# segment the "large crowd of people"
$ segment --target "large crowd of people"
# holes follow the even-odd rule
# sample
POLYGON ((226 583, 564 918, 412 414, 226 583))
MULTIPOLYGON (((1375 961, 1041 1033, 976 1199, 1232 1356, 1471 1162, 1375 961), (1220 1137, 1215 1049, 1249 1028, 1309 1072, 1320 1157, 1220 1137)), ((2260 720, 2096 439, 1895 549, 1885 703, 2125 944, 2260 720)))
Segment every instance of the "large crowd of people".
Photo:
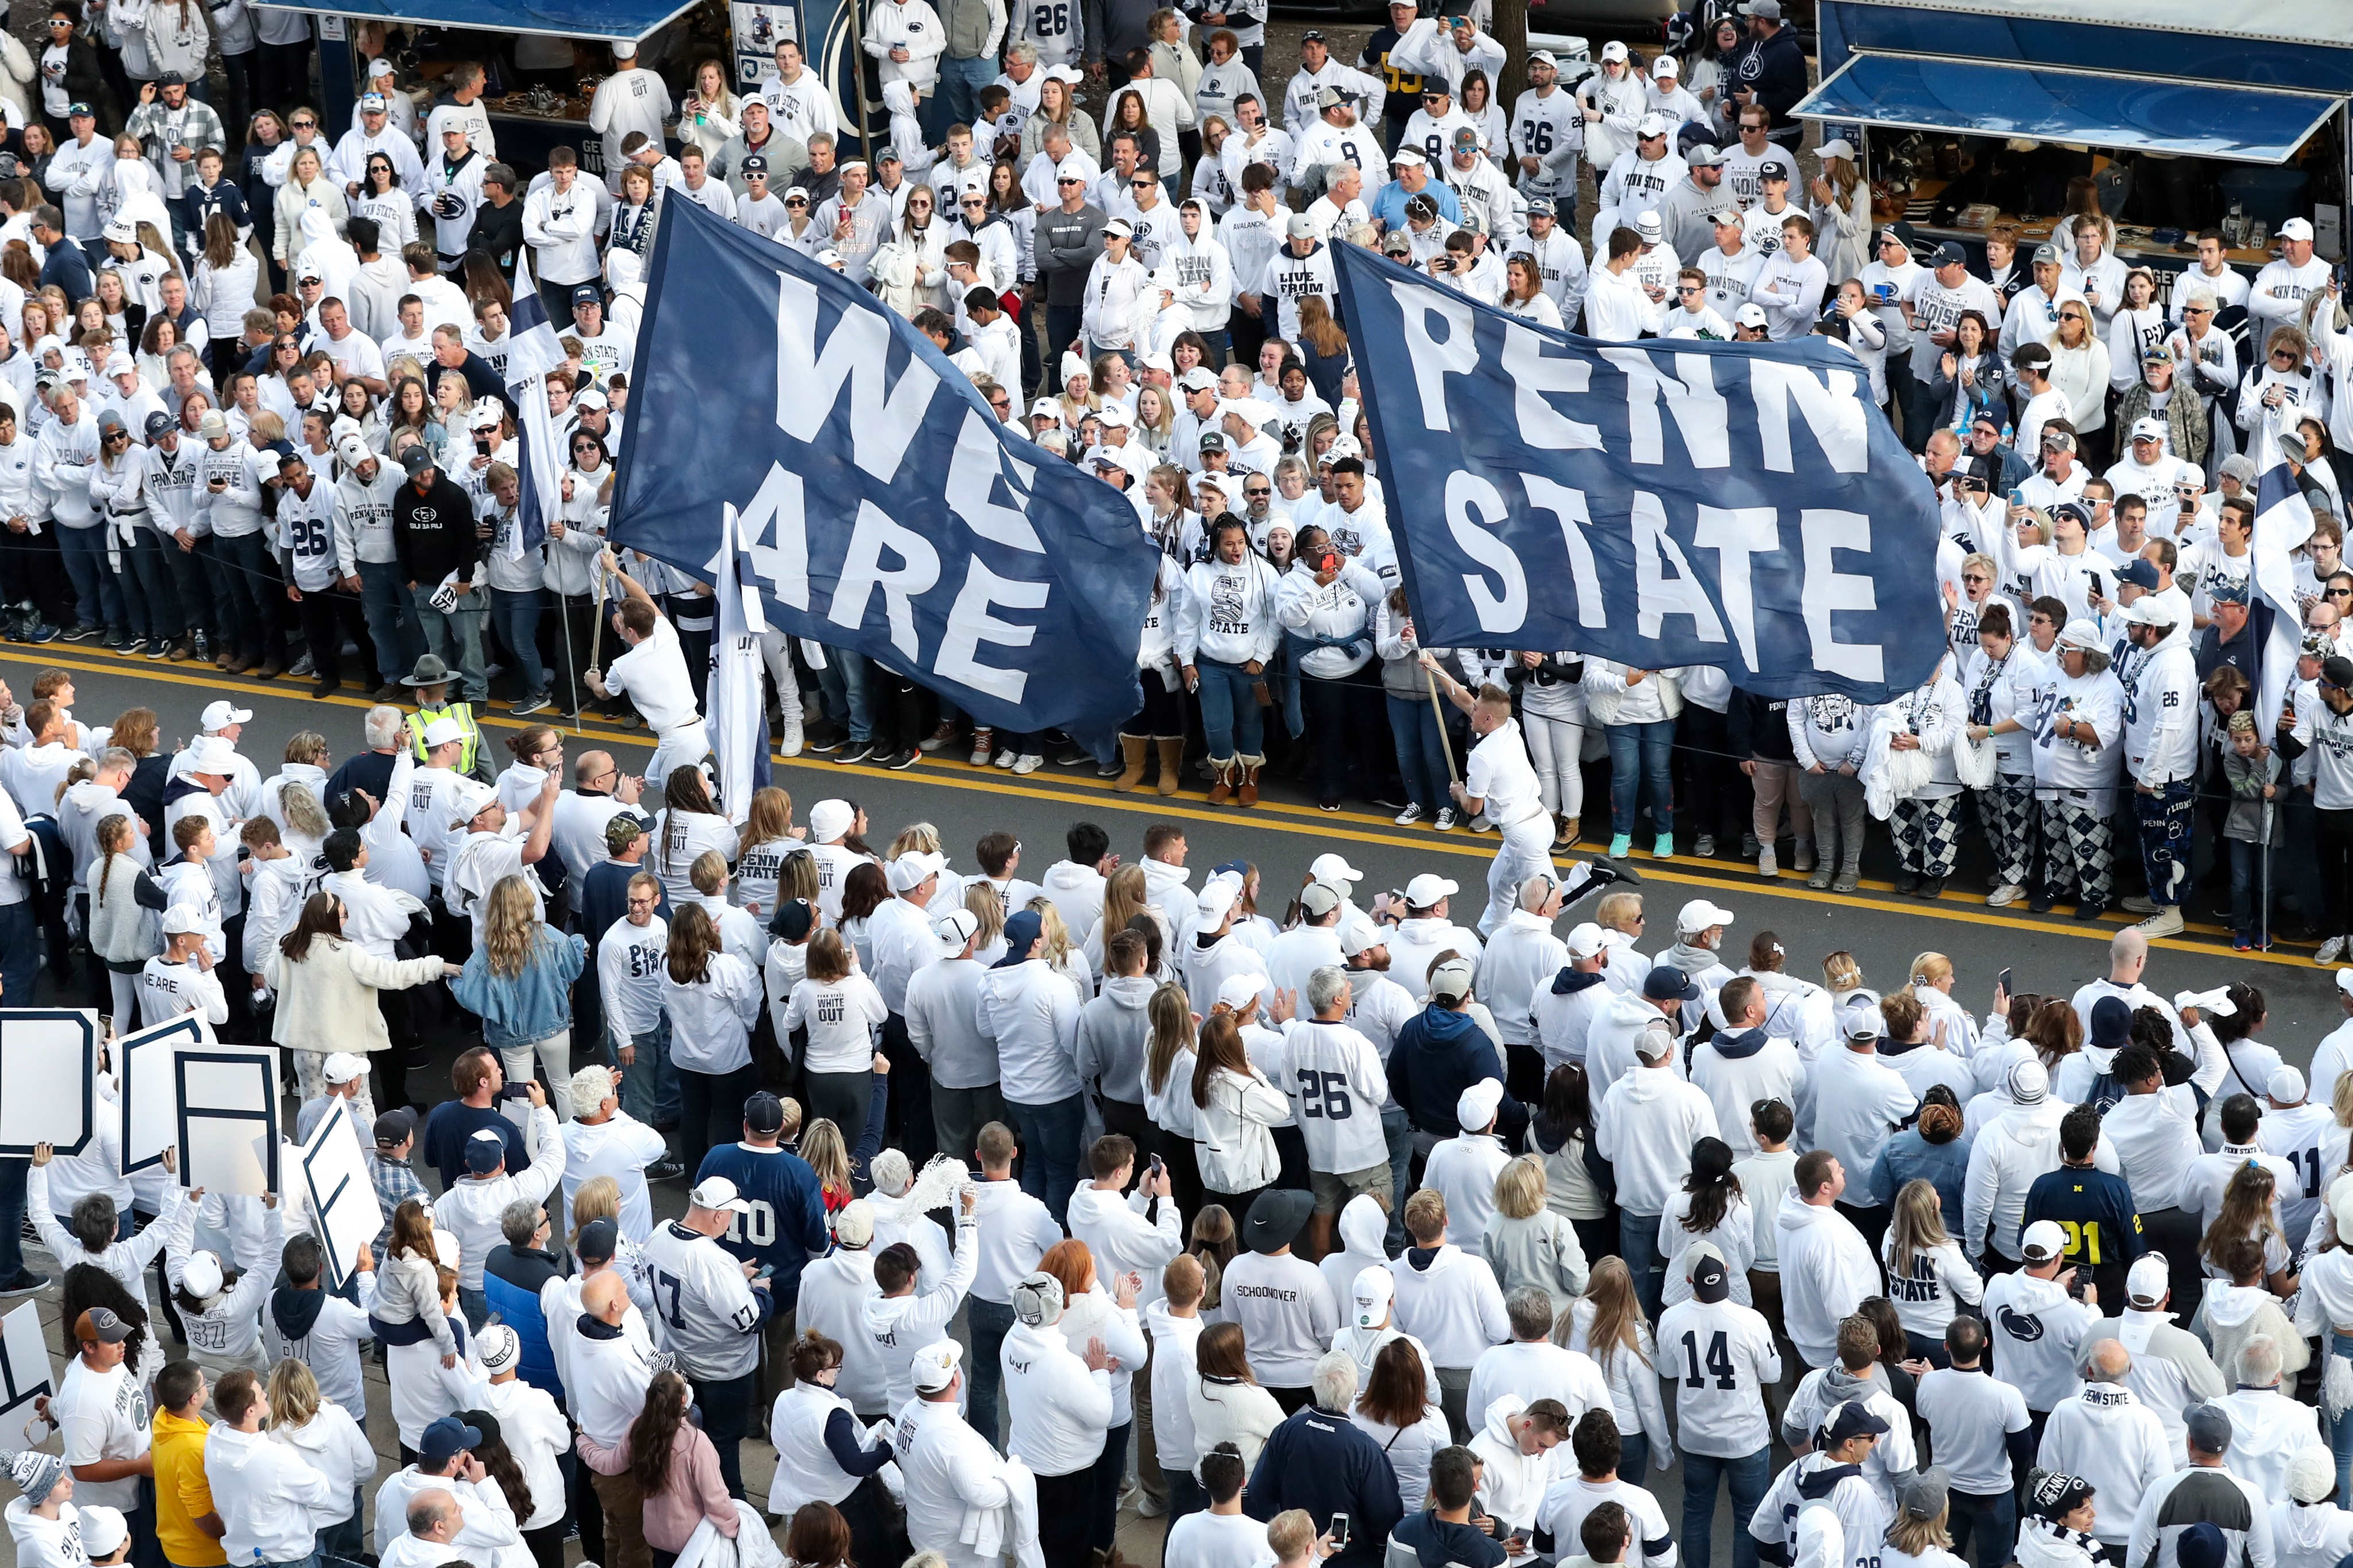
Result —
MULTIPOLYGON (((2334 1568, 2353 1548, 2352 1025, 2286 1066, 2253 984, 2166 996, 2143 974, 2202 867, 2226 877, 2237 945, 2263 947, 2282 893, 2334 961, 2353 925, 2353 658, 2338 652, 2346 334, 2302 219, 2252 286, 2212 251, 2158 310, 2087 186, 2063 243, 1973 258, 1874 226, 1853 145, 1799 146, 1803 53, 1768 0, 1645 60, 1614 42, 1574 85, 1541 53, 1508 120, 1494 100, 1504 54, 1472 5, 1398 6, 1353 67, 1312 30, 1278 104, 1253 13, 1154 10, 879 0, 863 33, 893 109, 888 145, 843 157, 827 91, 789 39, 754 92, 702 61, 683 100, 622 47, 591 111, 604 180, 565 147, 530 178, 498 160, 474 68, 422 104, 382 58, 345 132, 306 106, 301 38, 222 35, 236 136, 162 8, 57 9, 0 201, 0 566, 12 632, 375 693, 356 741, 306 730, 263 773, 233 697, 204 706, 185 746, 148 707, 87 723, 66 668, 0 695, 0 996, 95 1008, 120 1036, 183 1016, 286 1052, 294 1138, 348 1117, 385 1216, 372 1246, 340 1258, 285 1194, 209 1194, 91 1142, 0 1162, 0 1296, 61 1288, 65 1375, 8 1444, 18 1562, 505 1568, 759 1563, 1080 1567, 1113 1547, 1123 1507, 1167 1519, 1167 1568, 1529 1563, 2028 1568, 2334 1568), (1042 870, 1008 831, 951 847, 921 821, 883 836, 851 796, 719 798, 705 765, 709 587, 604 539, 653 234, 685 198, 869 286, 965 372, 1005 423, 1122 491, 1163 556, 1113 785, 1255 805, 1266 769, 1432 828, 1496 835, 1484 889, 1427 872, 1381 891, 1335 852, 1301 868, 1191 867, 1181 825, 1151 826, 1133 858, 1085 822, 1042 870), (1421 647, 1327 252, 1366 244, 1516 314, 1604 338, 1832 339, 1852 351, 1940 492, 1948 660, 1896 701, 1759 699, 1712 669, 1637 670, 1567 651, 1421 647), (1991 903, 2098 916, 2118 899, 2116 833, 2142 847, 2105 977, 1969 1011, 1941 953, 1874 989, 1843 951, 1810 966, 1704 898, 1660 912, 1610 868, 1631 854, 1741 857, 1854 891, 1870 818, 1890 823, 1905 891, 1937 897, 1959 870, 1968 796, 1991 903), (2252 448, 2274 440, 2321 517, 2300 566, 2306 661, 2275 734, 2253 722, 2252 448), (505 333, 522 250, 570 357, 548 385, 566 475, 545 544, 524 543, 505 333), (543 723, 512 728, 501 768, 478 720, 495 686, 518 717, 587 710, 651 732, 645 775, 543 723), (1574 864, 1588 751, 1609 758, 1608 857, 1574 864), (368 1447, 372 1357, 399 1458, 368 1447), (455 1042, 448 1091, 412 1075, 455 1042), (1644 1483, 1676 1472, 1679 1518, 1644 1483)), ((966 745, 976 769, 1089 764, 1067 737, 991 729, 856 653, 774 636, 763 645, 780 750, 897 768, 966 745)))

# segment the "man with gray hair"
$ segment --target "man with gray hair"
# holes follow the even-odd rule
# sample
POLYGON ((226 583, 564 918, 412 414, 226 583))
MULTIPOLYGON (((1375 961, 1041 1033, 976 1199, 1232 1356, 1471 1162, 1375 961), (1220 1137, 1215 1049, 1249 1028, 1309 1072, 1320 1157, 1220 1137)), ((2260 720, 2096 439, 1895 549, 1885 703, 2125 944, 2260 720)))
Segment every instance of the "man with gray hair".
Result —
POLYGON ((2092 1532, 2105 1548, 2121 1548, 2133 1533, 2135 1515, 2150 1486, 2173 1469, 2175 1450, 2153 1405, 2135 1393, 2129 1377, 2137 1360, 2120 1342, 2094 1329, 2085 1334, 2085 1383, 2076 1394, 2061 1402, 2050 1412, 2037 1452, 2041 1468, 2080 1476, 2091 1483, 2104 1504, 2092 1532))
POLYGON ((2235 1390, 2219 1401, 2238 1436, 2231 1455, 2231 1469, 2235 1475, 2256 1485, 2266 1497, 2285 1496, 2290 1468, 2297 1454, 2306 1448, 2327 1449, 2316 1406, 2296 1401, 2283 1387, 2283 1352, 2279 1342, 2266 1333, 2251 1336, 2238 1353, 2235 1390))
POLYGON ((405 716, 400 709, 386 703, 368 708, 362 723, 366 750, 343 761, 328 779, 322 804, 332 810, 353 791, 363 792, 380 804, 385 800, 393 768, 404 743, 405 716))
POLYGON ((1467 1411, 1486 1412, 1500 1396, 1510 1393, 1531 1403, 1546 1397, 1560 1401, 1572 1424, 1588 1409, 1613 1407, 1607 1379, 1591 1357, 1552 1342, 1550 1335, 1556 1317, 1553 1299, 1544 1287, 1531 1284, 1516 1287, 1504 1297, 1510 1327, 1511 1341, 1484 1351, 1472 1367, 1466 1401, 1467 1411))
POLYGON ((1544 1064, 1533 1014, 1535 998, 1570 962, 1569 951, 1552 930, 1563 909, 1563 883, 1547 870, 1527 876, 1516 889, 1515 906, 1491 935, 1482 961, 1481 993, 1504 1038, 1507 1085, 1515 1099, 1526 1103, 1542 1100, 1544 1064))
POLYGON ((553 1226, 541 1202, 520 1196, 507 1204, 499 1215, 502 1244, 491 1248, 483 1264, 483 1295, 492 1310, 521 1342, 520 1373, 524 1381, 553 1394, 562 1391, 542 1305, 543 1289, 549 1281, 571 1276, 576 1270, 573 1259, 552 1248, 553 1226))
POLYGON ((463 1514, 454 1495, 446 1489, 437 1488, 411 1494, 405 1516, 406 1533, 394 1539, 379 1558, 385 1568, 430 1568, 454 1560, 452 1555, 462 1551, 455 1543, 463 1525, 463 1514))
POLYGON ((1065 1305, 1063 1289, 1055 1275, 1034 1271, 1013 1286, 1010 1294, 1016 1322, 1001 1342, 1000 1360, 1009 1421, 1006 1451, 1036 1472, 1041 1547, 1050 1564, 1079 1562, 1097 1534, 1108 1536, 1113 1520, 1094 1506, 1093 1471, 1103 1452, 1115 1412, 1110 1354, 1102 1336, 1090 1337, 1082 1355, 1072 1349, 1060 1326, 1065 1305))
POLYGON ((2173 1467, 2184 1435, 2183 1411, 2202 1401, 2221 1400, 2229 1384, 2202 1342, 2195 1334, 2175 1324, 2171 1317, 2168 1266, 2163 1255, 2150 1251, 2138 1258, 2126 1273, 2124 1310, 2097 1322, 2084 1333, 2076 1357, 2079 1370, 2089 1367, 2093 1350, 2105 1340, 2139 1346, 2131 1355, 2129 1372, 2122 1378, 2164 1426, 2166 1466, 2173 1467))
POLYGON ((1319 1536, 1329 1529, 1335 1513, 1349 1515, 1349 1544, 1329 1561, 1336 1568, 1370 1568, 1383 1562, 1388 1538, 1404 1512, 1393 1471, 1382 1448, 1348 1416, 1359 1386, 1356 1362, 1345 1352, 1334 1351, 1317 1361, 1312 1375, 1313 1403, 1287 1418, 1268 1436, 1245 1490, 1245 1511, 1263 1522, 1294 1507, 1307 1511, 1319 1536))
MULTIPOLYGON (((1381 1110, 1390 1104, 1387 1068, 1372 1042, 1346 1020, 1354 997, 1347 970, 1327 963, 1310 971, 1298 1013, 1284 1026, 1278 1082, 1288 1093, 1305 1143, 1314 1206, 1309 1227, 1311 1246, 1318 1256, 1330 1249, 1332 1228, 1342 1207, 1358 1194, 1370 1194, 1393 1209, 1400 1191, 1381 1110)), ((1398 1147, 1409 1154, 1410 1138, 1399 1137, 1398 1147)))
POLYGON ((2166 1474, 2148 1489, 2136 1515, 2126 1561, 2137 1568, 2183 1568, 2184 1557, 2263 1568, 2274 1561, 2268 1496, 2255 1484, 2230 1468, 2236 1433, 2234 1421, 2220 1403, 2206 1403, 2185 1412, 2187 1466, 2166 1474), (2194 1531, 2206 1536, 2211 1549, 2212 1531, 2221 1536, 2221 1551, 2183 1552, 2183 1537, 2194 1531))

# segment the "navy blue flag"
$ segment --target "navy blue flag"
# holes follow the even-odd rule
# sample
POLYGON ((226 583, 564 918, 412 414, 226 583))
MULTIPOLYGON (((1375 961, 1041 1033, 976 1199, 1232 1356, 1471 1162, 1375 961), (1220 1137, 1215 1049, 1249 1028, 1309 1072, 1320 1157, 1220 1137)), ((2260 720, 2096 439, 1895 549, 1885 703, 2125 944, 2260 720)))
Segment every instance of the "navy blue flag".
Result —
POLYGON ((980 723, 1022 732, 1059 727, 1104 738, 1142 706, 1134 660, 1158 561, 1132 505, 1104 484, 1001 426, 966 377, 911 325, 860 287, 799 254, 681 201, 668 204, 652 260, 608 537, 710 582, 722 566, 724 509, 740 513, 746 584, 758 587, 770 626, 868 656, 951 700, 980 723))
POLYGON ((1927 679, 1947 647, 1935 569, 1940 521, 1932 486, 1870 398, 1867 374, 1846 350, 1820 339, 1759 346, 1678 340, 1606 344, 1514 318, 1359 247, 1336 247, 1337 278, 1417 634, 1421 645, 1577 650, 1641 668, 1716 665, 1745 689, 1775 697, 1837 693, 1876 703, 1927 679))

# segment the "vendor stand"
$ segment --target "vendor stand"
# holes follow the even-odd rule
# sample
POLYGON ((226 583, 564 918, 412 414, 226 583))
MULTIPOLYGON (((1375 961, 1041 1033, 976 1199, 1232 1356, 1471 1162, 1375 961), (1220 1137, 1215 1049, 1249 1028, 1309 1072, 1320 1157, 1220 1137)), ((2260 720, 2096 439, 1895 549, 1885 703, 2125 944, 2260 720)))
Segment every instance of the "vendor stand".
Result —
POLYGON ((2221 227, 2231 262, 2253 270, 2272 258, 2271 237, 2289 216, 2308 216, 2325 258, 2347 255, 2347 192, 2352 182, 2347 103, 2353 91, 2353 4, 2346 0, 2273 0, 2240 8, 2201 0, 2145 0, 2128 8, 2090 0, 1819 0, 1820 83, 1793 111, 1864 147, 1877 222, 1907 219, 1924 240, 1957 240, 1975 248, 1992 222, 2016 222, 2028 249, 2068 220, 2071 183, 2088 178, 2118 233, 2114 253, 2130 266, 2148 266, 2166 292, 2175 273, 2194 263, 2198 231, 2221 227))
POLYGON ((856 141, 861 116, 840 106, 857 103, 859 8, 854 0, 391 0, 380 12, 350 13, 347 0, 271 0, 271 6, 314 13, 319 32, 323 108, 331 142, 347 124, 371 58, 390 58, 397 88, 417 97, 420 123, 449 72, 462 60, 480 63, 488 75, 484 99, 501 161, 529 174, 544 169, 547 152, 559 144, 577 147, 584 170, 602 174, 601 139, 587 128, 589 104, 598 82, 616 68, 610 45, 625 38, 640 45, 639 64, 662 74, 675 104, 691 95, 695 63, 712 56, 729 63, 731 89, 749 97, 774 69, 774 46, 784 37, 818 41, 806 47, 811 66, 835 85, 837 114, 848 143, 856 141))

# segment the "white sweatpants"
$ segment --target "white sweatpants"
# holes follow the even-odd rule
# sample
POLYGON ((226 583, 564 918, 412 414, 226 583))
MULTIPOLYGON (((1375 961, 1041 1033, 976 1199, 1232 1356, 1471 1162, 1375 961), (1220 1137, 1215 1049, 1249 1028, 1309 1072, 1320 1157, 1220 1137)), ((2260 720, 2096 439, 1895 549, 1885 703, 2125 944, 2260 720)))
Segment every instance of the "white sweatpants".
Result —
POLYGON ((680 768, 692 767, 711 754, 706 725, 698 719, 691 725, 660 735, 645 776, 646 790, 651 795, 659 795, 670 773, 680 768))
POLYGON ((1583 721, 1549 718, 1531 712, 1523 712, 1522 726, 1539 784, 1542 801, 1547 813, 1572 818, 1580 816, 1584 791, 1580 763, 1585 730, 1583 721))
POLYGON ((777 696, 780 712, 788 732, 800 729, 804 717, 802 694, 793 669, 789 651, 789 634, 773 628, 760 637, 762 657, 777 696))
POLYGON ((569 1094, 570 1067, 569 1027, 524 1046, 502 1046, 498 1048, 506 1077, 510 1082, 527 1082, 536 1078, 545 1085, 549 1101, 560 1123, 573 1120, 573 1108, 569 1094), (545 1066, 544 1075, 534 1069, 533 1057, 545 1066))
POLYGON ((1482 937, 1489 937, 1507 920, 1516 903, 1519 887, 1530 877, 1554 869, 1549 852, 1554 835, 1550 817, 1540 814, 1528 816, 1502 830, 1502 839, 1488 876, 1489 901, 1477 927, 1482 937))

